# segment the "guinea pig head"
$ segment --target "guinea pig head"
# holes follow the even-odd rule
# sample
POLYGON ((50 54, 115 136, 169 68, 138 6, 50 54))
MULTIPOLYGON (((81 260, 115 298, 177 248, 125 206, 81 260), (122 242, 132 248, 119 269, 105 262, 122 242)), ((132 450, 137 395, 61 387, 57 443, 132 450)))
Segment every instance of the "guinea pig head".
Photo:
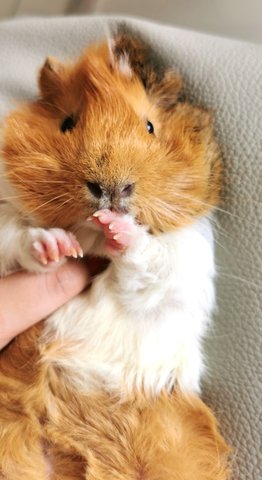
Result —
POLYGON ((179 96, 182 85, 179 75, 158 64, 151 49, 140 38, 119 32, 111 42, 89 47, 74 65, 64 65, 56 60, 48 58, 41 70, 39 78, 40 98, 12 113, 5 122, 3 156, 8 180, 17 195, 16 206, 35 224, 47 227, 55 226, 66 228, 86 219, 97 210, 106 208, 133 215, 139 223, 148 225, 152 232, 168 231, 189 223, 196 217, 209 211, 219 201, 221 161, 218 148, 213 136, 213 123, 211 115, 204 110, 179 101, 179 96))

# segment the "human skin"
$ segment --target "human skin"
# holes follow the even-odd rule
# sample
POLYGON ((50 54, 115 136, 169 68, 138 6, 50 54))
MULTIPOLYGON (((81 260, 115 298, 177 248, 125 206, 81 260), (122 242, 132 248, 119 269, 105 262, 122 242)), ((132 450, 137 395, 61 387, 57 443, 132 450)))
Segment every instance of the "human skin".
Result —
POLYGON ((40 274, 30 273, 22 271, 10 275, 4 278, 0 279, 0 349, 6 345, 17 335, 30 327, 39 321, 45 318, 62 305, 82 291, 91 281, 94 274, 101 270, 101 265, 93 260, 85 261, 87 260, 80 261, 68 260, 65 264, 51 272, 40 274))

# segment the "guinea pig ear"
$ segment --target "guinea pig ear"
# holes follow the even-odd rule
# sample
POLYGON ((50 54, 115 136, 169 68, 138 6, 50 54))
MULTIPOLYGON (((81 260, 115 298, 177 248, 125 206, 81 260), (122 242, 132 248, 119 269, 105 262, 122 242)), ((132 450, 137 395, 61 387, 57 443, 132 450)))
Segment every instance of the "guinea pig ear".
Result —
POLYGON ((47 57, 46 61, 40 71, 39 80, 39 85, 41 96, 45 99, 52 100, 53 96, 54 97, 61 92, 61 88, 63 84, 63 78, 65 69, 63 64, 56 59, 52 57, 47 57))
POLYGON ((110 38, 108 42, 110 61, 111 67, 119 72, 123 76, 128 78, 132 78, 134 74, 134 72, 131 66, 130 61, 129 55, 127 51, 118 51, 117 45, 114 38, 110 38))
POLYGON ((120 23, 117 27, 113 34, 112 40, 108 43, 111 57, 111 61, 113 68, 117 68, 120 72, 131 77, 135 75, 140 79, 147 93, 152 99, 156 103, 161 107, 165 109, 170 109, 176 104, 181 94, 182 86, 182 80, 180 76, 176 71, 169 69, 163 59, 139 33, 132 30, 123 23, 120 23))

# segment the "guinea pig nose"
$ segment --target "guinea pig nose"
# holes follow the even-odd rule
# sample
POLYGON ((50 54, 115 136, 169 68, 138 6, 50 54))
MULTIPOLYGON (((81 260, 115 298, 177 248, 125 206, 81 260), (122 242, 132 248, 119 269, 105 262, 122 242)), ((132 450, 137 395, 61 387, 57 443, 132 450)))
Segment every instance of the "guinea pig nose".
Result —
POLYGON ((92 194, 95 198, 100 199, 102 197, 103 193, 101 186, 97 183, 89 182, 89 181, 86 183, 87 187, 92 194))
POLYGON ((131 196, 134 191, 135 187, 135 183, 126 183, 128 184, 121 185, 120 190, 120 196, 123 198, 131 196))

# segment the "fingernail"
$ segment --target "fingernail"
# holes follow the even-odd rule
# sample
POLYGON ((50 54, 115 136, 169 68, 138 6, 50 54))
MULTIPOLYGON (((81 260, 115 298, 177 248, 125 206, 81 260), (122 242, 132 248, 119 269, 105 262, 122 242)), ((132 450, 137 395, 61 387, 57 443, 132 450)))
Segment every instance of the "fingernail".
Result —
POLYGON ((108 230, 113 230, 115 228, 115 224, 114 223, 110 223, 108 228, 110 229, 108 230))

